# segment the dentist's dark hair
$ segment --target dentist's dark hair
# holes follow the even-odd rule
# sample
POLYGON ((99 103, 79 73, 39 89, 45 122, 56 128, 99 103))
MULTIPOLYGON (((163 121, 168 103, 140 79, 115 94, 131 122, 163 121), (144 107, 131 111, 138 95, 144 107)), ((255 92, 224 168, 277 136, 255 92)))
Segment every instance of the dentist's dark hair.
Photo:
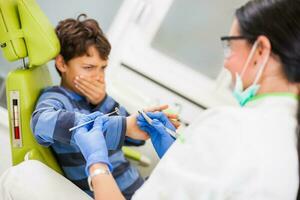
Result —
MULTIPOLYGON (((241 35, 249 39, 249 43, 253 44, 259 35, 264 35, 269 39, 271 44, 272 54, 279 59, 282 64, 284 74, 290 83, 300 83, 300 0, 251 0, 243 6, 236 10, 235 15, 238 21, 241 35)), ((297 117, 298 123, 297 134, 298 142, 297 140, 298 161, 300 157, 300 118, 300 103, 298 103, 298 108, 297 117)), ((299 189, 297 199, 300 200, 299 189)), ((299 163, 298 168, 300 177, 300 165, 299 163)))

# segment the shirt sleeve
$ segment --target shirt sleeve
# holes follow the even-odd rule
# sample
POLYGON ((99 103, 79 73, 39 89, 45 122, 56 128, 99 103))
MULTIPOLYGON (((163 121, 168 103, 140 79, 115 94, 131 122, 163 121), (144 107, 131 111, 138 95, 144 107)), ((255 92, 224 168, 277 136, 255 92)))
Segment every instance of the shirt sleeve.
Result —
POLYGON ((31 128, 39 144, 46 146, 50 145, 56 141, 63 143, 70 144, 72 139, 72 132, 69 131, 70 128, 77 124, 82 114, 72 111, 67 111, 66 107, 70 106, 70 101, 64 95, 52 92, 48 92, 50 93, 45 93, 41 95, 36 106, 35 110, 32 115, 31 120, 31 128))
MULTIPOLYGON (((73 111, 73 106, 69 99, 65 96, 59 93, 52 92, 48 92, 41 95, 34 111, 31 118, 31 128, 38 143, 45 146, 49 146, 56 141, 66 144, 75 144, 73 135, 76 131, 74 130, 70 132, 69 129, 77 125, 80 120, 85 114, 73 111)), ((126 118, 121 116, 111 116, 105 127, 104 134, 107 145, 108 150, 119 150, 123 145, 125 137, 126 131, 126 118)))
POLYGON ((104 134, 106 141, 106 143, 108 150, 117 150, 121 149, 124 143, 126 131, 126 118, 121 116, 111 116, 104 126, 104 134))
POLYGON ((109 150, 119 150, 124 144, 126 137, 125 138, 126 132, 126 117, 130 115, 129 114, 126 109, 122 106, 110 96, 106 95, 102 102, 92 110, 95 111, 99 111, 105 114, 107 114, 115 111, 116 107, 118 109, 119 113, 115 113, 111 115, 108 122, 105 126, 104 136, 105 136, 108 149, 109 150))
MULTIPOLYGON (((119 112, 118 115, 121 116, 125 117, 129 116, 129 112, 115 100, 110 96, 106 95, 104 99, 99 105, 94 108, 94 111, 99 111, 106 114, 109 113, 114 112, 116 108, 120 111, 119 112)), ((125 129, 120 136, 121 140, 118 146, 118 148, 122 148, 120 147, 124 145, 129 146, 140 146, 145 144, 145 141, 143 140, 139 140, 130 138, 126 136, 125 137, 126 130, 127 129, 125 129)), ((113 135, 109 135, 106 137, 114 137, 113 135)), ((123 123, 127 124, 126 123, 126 118, 124 122, 122 119, 123 123)), ((124 125, 119 125, 119 127, 123 126, 124 128, 124 125)), ((107 140, 113 141, 113 139, 109 139, 107 140)), ((117 115, 116 113, 112 115, 117 115)), ((109 145, 112 144, 111 142, 109 145)), ((116 146, 114 145, 113 145, 114 147, 116 146)))

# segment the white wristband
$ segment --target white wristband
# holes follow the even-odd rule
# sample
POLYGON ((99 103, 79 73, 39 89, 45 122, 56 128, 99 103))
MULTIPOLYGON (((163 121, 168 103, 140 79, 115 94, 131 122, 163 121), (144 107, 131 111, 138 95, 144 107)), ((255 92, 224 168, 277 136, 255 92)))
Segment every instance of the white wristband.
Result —
POLYGON ((93 189, 92 181, 92 178, 100 174, 109 175, 110 175, 110 171, 108 169, 104 169, 99 167, 100 168, 95 169, 91 175, 90 173, 90 176, 88 178, 88 184, 91 191, 95 191, 93 189))

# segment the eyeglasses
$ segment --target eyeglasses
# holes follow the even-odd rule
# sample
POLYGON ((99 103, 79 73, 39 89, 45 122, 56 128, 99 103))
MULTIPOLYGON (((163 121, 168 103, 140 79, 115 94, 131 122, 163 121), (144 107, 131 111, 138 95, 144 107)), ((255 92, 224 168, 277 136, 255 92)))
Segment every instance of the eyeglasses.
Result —
POLYGON ((233 40, 247 40, 250 38, 243 36, 224 36, 220 38, 221 41, 223 45, 223 47, 229 47, 230 45, 230 41, 233 40))
POLYGON ((242 36, 223 36, 219 39, 221 39, 221 41, 227 41, 234 40, 249 39, 248 37, 242 36))
POLYGON ((247 40, 250 38, 243 36, 224 36, 219 39, 221 40, 224 52, 224 57, 227 58, 231 55, 230 41, 233 40, 247 40))

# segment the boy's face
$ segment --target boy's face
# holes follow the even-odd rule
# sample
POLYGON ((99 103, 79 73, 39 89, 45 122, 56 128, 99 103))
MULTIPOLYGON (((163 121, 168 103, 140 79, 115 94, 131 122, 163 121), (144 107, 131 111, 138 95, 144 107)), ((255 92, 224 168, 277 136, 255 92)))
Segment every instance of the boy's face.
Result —
POLYGON ((61 85, 81 95, 86 97, 92 104, 96 105, 102 101, 105 96, 105 69, 107 65, 107 60, 103 60, 94 46, 90 46, 88 49, 87 54, 82 56, 73 58, 66 63, 61 55, 57 56, 56 61, 56 66, 61 73, 62 81, 61 85))

